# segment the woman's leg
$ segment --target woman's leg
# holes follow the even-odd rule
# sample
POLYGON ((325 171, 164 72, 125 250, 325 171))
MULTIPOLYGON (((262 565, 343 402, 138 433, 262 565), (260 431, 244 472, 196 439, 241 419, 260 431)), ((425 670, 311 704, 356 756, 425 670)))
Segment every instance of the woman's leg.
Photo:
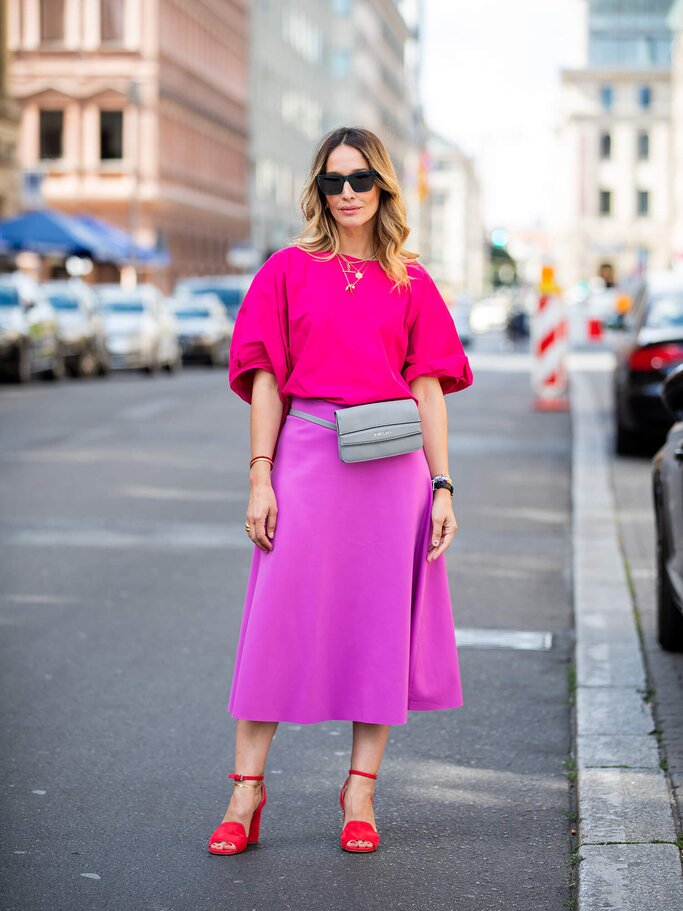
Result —
MULTIPOLYGON (((266 759, 279 722, 261 722, 238 719, 236 726, 236 739, 234 772, 238 774, 251 775, 263 775, 265 771, 266 759)), ((233 821, 242 823, 247 831, 254 811, 262 799, 262 789, 259 782, 246 782, 250 785, 258 784, 258 787, 233 787, 230 802, 222 822, 233 821)), ((235 848, 231 842, 214 843, 214 847, 235 848)))
MULTIPOLYGON (((371 724, 353 721, 353 741, 350 768, 375 774, 379 771, 390 729, 390 725, 371 724)), ((374 792, 375 780, 351 774, 344 796, 344 823, 351 819, 367 821, 375 828, 375 820, 371 798, 374 792)))

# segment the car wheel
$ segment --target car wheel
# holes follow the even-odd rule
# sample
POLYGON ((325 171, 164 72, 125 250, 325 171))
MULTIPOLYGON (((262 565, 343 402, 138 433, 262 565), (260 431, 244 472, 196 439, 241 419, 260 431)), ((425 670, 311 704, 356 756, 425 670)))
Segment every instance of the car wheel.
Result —
POLYGON ((657 612, 657 635, 660 646, 667 651, 678 652, 683 651, 683 615, 679 610, 676 603, 666 568, 666 556, 660 515, 657 509, 657 569, 656 590, 657 612))
POLYGON ((29 346, 25 343, 21 343, 17 350, 16 361, 16 365, 14 377, 17 383, 22 384, 28 383, 31 378, 31 367, 29 346))
POLYGON ((630 455, 637 454, 640 450, 642 445, 642 441, 639 435, 633 431, 623 426, 617 418, 615 430, 615 452, 619 455, 630 455))
POLYGON ((57 346, 52 359, 52 365, 45 375, 48 380, 57 381, 61 380, 65 377, 66 373, 65 357, 61 346, 57 346))

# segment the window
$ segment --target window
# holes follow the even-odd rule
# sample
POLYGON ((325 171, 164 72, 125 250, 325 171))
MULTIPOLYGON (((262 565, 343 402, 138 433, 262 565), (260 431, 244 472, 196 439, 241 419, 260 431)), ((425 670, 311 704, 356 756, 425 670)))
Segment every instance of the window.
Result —
POLYGON ((637 158, 640 160, 645 160, 649 159, 650 151, 649 135, 648 131, 642 130, 638 132, 637 141, 637 158))
POLYGON ((603 132, 600 137, 600 159, 611 159, 611 134, 608 132, 603 132))
POLYGON ((599 199, 599 209, 600 215, 610 215, 612 208, 612 192, 608 190, 600 190, 599 199))
POLYGON ((602 106, 605 110, 611 110, 613 103, 613 90, 612 86, 605 85, 601 87, 600 93, 600 97, 602 106))
POLYGON ((652 89, 648 86, 640 86, 638 90, 638 102, 641 108, 645 110, 650 108, 652 100, 652 89))
POLYGON ((42 42, 61 42, 64 38, 64 0, 40 0, 40 34, 42 42))
POLYGON ((123 40, 123 24, 124 0, 100 0, 100 31, 102 43, 121 43, 123 40))
POLYGON ((48 160, 59 159, 63 157, 63 110, 41 110, 39 120, 40 135, 39 140, 39 156, 41 160, 48 160))
POLYGON ((123 115, 122 111, 100 111, 100 156, 101 160, 123 159, 123 115))
POLYGON ((640 216, 645 216, 649 214, 649 208, 650 204, 649 195, 649 191, 643 190, 637 190, 637 214, 640 216))

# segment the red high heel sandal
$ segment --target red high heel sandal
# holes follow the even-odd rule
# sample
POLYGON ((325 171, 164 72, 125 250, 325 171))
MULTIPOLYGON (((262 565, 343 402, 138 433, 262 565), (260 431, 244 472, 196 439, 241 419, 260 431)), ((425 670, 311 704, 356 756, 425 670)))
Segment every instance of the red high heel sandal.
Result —
MULTIPOLYGON (((344 826, 340 838, 341 848, 347 851, 357 853, 369 853, 375 851, 379 845, 380 837, 378 832, 369 822, 358 820, 349 820, 344 826), (360 847, 359 842, 369 842, 370 846, 364 845, 360 847)), ((352 769, 349 769, 349 775, 344 782, 340 792, 340 803, 343 814, 344 810, 344 797, 350 775, 354 774, 376 780, 378 776, 374 774, 352 769)))
POLYGON ((263 782, 264 776, 254 776, 231 774, 227 777, 233 780, 233 787, 257 788, 262 787, 262 798, 251 819, 248 834, 243 824, 235 821, 226 821, 220 824, 209 840, 208 849, 212 854, 225 855, 243 852, 249 844, 258 843, 262 810, 266 803, 266 788, 263 782), (212 846, 227 842, 232 843, 235 848, 216 847, 212 846), (246 781, 254 781, 259 783, 253 784, 245 784, 246 781))

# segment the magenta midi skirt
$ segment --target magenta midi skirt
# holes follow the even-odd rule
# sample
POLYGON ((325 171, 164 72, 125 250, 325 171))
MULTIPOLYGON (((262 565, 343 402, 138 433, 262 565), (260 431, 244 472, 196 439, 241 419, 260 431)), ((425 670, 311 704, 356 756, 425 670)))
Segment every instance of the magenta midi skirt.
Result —
MULTIPOLYGON (((233 717, 262 721, 284 721, 307 724, 331 720, 354 720, 368 723, 404 724, 408 710, 450 709, 463 705, 445 554, 432 563, 426 562, 431 530, 432 493, 429 467, 423 449, 407 454, 352 464, 339 460, 336 431, 288 414, 280 432, 271 480, 279 506, 273 551, 265 553, 254 545, 228 708, 233 717)), ((293 397, 292 408, 334 421, 334 409, 341 407, 325 400, 293 397)))

